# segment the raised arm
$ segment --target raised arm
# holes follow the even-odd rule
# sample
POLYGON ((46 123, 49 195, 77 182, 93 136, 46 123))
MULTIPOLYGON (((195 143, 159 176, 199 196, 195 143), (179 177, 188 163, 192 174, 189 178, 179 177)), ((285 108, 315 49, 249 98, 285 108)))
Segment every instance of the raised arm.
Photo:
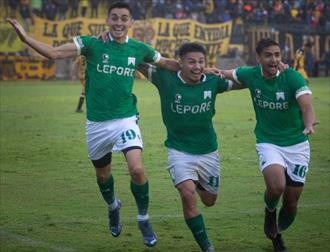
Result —
POLYGON ((306 135, 313 134, 315 131, 315 125, 319 122, 316 122, 315 116, 310 94, 305 94, 303 95, 299 96, 297 100, 302 113, 303 120, 305 128, 304 129, 303 133, 306 135))
POLYGON ((28 35, 22 26, 14 19, 7 19, 7 20, 13 27, 20 38, 22 42, 26 43, 28 45, 36 51, 47 58, 52 59, 57 59, 74 57, 78 55, 78 52, 75 44, 73 43, 68 43, 57 47, 53 47, 49 45, 42 42, 36 40, 28 35))

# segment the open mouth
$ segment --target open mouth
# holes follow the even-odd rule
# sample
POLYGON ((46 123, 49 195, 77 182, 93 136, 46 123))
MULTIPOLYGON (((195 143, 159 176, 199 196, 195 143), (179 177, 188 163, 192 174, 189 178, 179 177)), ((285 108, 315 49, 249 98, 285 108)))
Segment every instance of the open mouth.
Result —
POLYGON ((115 27, 114 26, 113 31, 115 34, 120 34, 124 32, 125 30, 125 28, 123 27, 115 27))

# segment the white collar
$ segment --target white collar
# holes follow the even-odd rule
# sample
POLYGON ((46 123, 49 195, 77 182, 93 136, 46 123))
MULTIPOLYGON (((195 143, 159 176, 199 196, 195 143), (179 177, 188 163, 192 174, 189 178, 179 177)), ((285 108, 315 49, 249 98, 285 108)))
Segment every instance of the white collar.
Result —
MULTIPOLYGON (((182 78, 181 74, 181 70, 180 69, 177 73, 178 78, 185 84, 187 84, 187 82, 182 78)), ((206 75, 204 74, 202 74, 202 80, 199 82, 205 82, 206 80, 206 75)))
MULTIPOLYGON (((114 41, 114 39, 111 34, 112 33, 108 32, 108 37, 110 41, 114 41)), ((125 43, 127 43, 129 38, 127 34, 125 41, 125 43)))

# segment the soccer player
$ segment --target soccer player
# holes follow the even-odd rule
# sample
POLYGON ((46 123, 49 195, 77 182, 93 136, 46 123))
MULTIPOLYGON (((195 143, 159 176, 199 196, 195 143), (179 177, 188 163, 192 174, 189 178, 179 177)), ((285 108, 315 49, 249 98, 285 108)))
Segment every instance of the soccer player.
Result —
POLYGON ((185 43, 178 50, 180 69, 177 73, 162 68, 143 65, 138 69, 157 87, 160 97, 163 122, 167 130, 167 138, 164 145, 168 148, 168 170, 173 182, 179 193, 181 198, 184 218, 196 241, 202 251, 214 251, 214 247, 208 238, 202 215, 197 208, 196 190, 198 192, 201 200, 205 206, 213 206, 217 198, 220 182, 220 160, 218 152, 217 136, 213 127, 212 120, 215 113, 215 102, 218 94, 232 89, 241 88, 239 85, 214 75, 203 74, 206 63, 206 51, 201 45, 194 43, 185 43))
POLYGON ((144 43, 128 38, 127 32, 133 23, 130 7, 125 3, 118 2, 109 7, 106 23, 109 27, 108 41, 106 43, 94 37, 86 36, 79 36, 74 38, 74 42, 65 44, 58 47, 52 47, 29 36, 16 20, 8 19, 9 23, 14 27, 21 40, 45 57, 52 59, 75 57, 79 55, 85 55, 87 64, 86 75, 86 97, 87 113, 86 134, 89 157, 95 167, 97 182, 102 195, 108 206, 109 228, 111 233, 115 238, 121 234, 121 227, 119 213, 121 202, 116 197, 114 191, 114 178, 111 171, 111 159, 113 151, 121 151, 125 156, 131 178, 131 191, 134 196, 138 210, 138 226, 143 236, 144 244, 148 246, 154 246, 158 240, 151 226, 148 215, 149 195, 149 188, 148 181, 144 173, 141 154, 142 142, 137 115, 136 98, 132 91, 134 72, 141 61, 154 63, 175 70, 179 68, 177 61, 164 58, 156 51, 144 43))
POLYGON ((296 217, 298 202, 302 192, 306 178, 310 156, 310 148, 308 138, 315 130, 315 117, 311 99, 311 92, 304 78, 292 68, 288 68, 279 74, 278 68, 280 67, 281 55, 279 44, 272 39, 263 39, 258 42, 256 49, 259 65, 251 67, 244 66, 233 70, 220 71, 225 77, 235 81, 249 88, 257 121, 255 129, 256 141, 256 149, 259 156, 259 165, 265 181, 266 189, 264 194, 265 210, 264 231, 267 237, 272 240, 275 251, 286 251, 281 233, 291 225, 296 217), (276 208, 282 195, 282 206, 277 219, 276 208))

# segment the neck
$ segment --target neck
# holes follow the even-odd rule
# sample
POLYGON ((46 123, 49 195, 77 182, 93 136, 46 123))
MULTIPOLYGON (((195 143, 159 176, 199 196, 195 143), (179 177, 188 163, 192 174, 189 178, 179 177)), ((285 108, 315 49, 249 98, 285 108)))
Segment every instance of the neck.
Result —
MULTIPOLYGON (((194 85, 199 83, 203 81, 200 79, 196 81, 192 80, 188 78, 184 75, 183 75, 181 71, 178 72, 178 77, 180 78, 183 83, 190 85, 194 85)), ((204 76, 204 75, 201 76, 203 80, 204 76)))

